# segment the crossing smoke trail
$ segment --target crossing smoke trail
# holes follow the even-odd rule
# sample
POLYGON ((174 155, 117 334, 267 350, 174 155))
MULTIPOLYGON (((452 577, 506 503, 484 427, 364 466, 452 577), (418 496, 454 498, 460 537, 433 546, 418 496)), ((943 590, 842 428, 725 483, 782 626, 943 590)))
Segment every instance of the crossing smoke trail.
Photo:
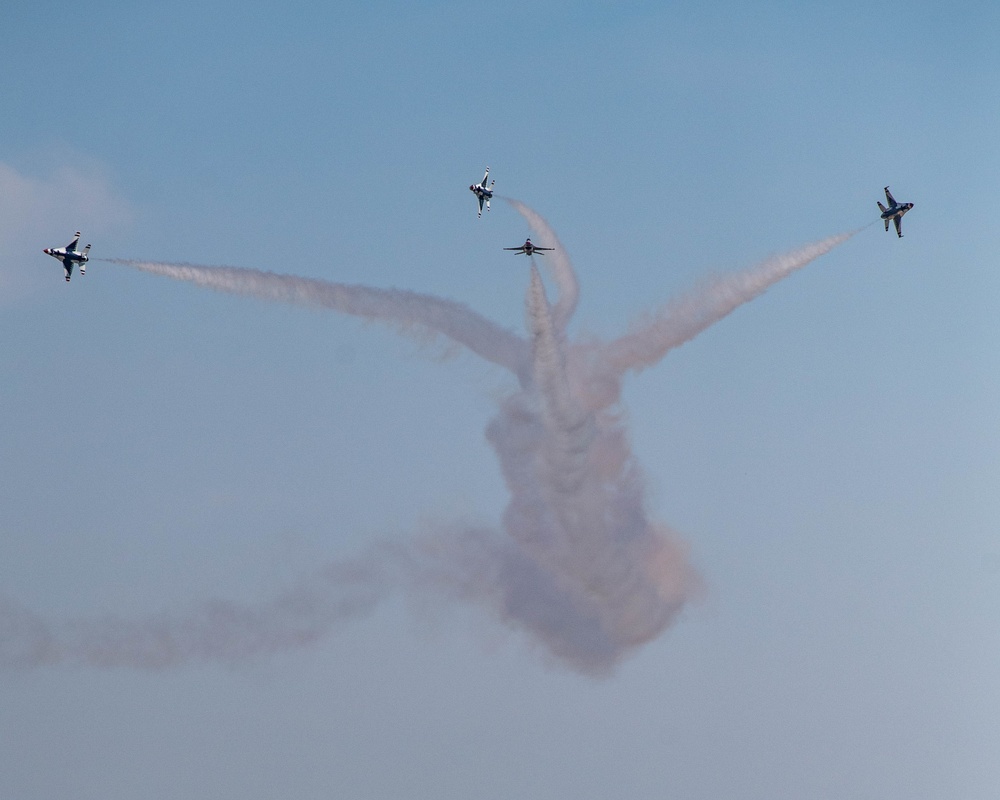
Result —
POLYGON ((579 297, 579 284, 566 250, 546 220, 534 210, 517 200, 510 198, 502 198, 509 204, 527 221, 540 245, 555 248, 544 256, 558 289, 557 305, 552 309, 553 323, 557 331, 563 332, 576 309, 579 297))
MULTIPOLYGON (((117 263, 223 291, 324 308, 390 323, 406 333, 421 330, 441 334, 515 373, 521 386, 503 400, 485 435, 498 456, 510 498, 499 530, 454 527, 426 532, 406 543, 380 542, 355 559, 333 563, 269 601, 244 605, 218 600, 195 604, 185 610, 139 618, 107 617, 51 623, 0 597, 0 667, 23 668, 57 663, 161 669, 192 661, 238 662, 312 643, 343 622, 365 614, 390 592, 435 593, 483 606, 514 628, 525 631, 558 661, 586 675, 605 676, 632 651, 662 633, 684 608, 697 582, 675 533, 646 515, 642 473, 631 450, 618 405, 623 374, 644 368, 791 273, 850 238, 850 232, 813 244, 708 284, 669 304, 649 321, 613 343, 570 343, 564 333, 578 298, 576 275, 562 247, 559 260, 548 261, 559 295, 552 306, 533 263, 526 299, 528 338, 522 338, 458 304, 427 295, 338 284, 242 269, 121 260, 117 263)), ((545 220, 521 204, 511 201, 548 245, 556 241, 545 220)))
POLYGON ((583 672, 606 674, 629 651, 659 634, 679 614, 696 582, 682 551, 667 529, 650 522, 645 514, 641 473, 631 453, 619 416, 586 403, 587 393, 574 390, 567 367, 568 351, 559 335, 538 271, 532 266, 527 302, 533 354, 533 387, 508 398, 486 435, 497 452, 512 498, 504 517, 505 531, 517 546, 502 575, 502 616, 531 630, 553 653, 583 672))

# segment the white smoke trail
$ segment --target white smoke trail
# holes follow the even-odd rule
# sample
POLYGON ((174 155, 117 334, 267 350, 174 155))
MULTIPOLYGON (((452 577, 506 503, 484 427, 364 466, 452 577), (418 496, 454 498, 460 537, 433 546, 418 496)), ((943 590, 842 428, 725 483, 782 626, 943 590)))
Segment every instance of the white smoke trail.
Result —
POLYGON ((682 610, 698 582, 674 533, 646 516, 641 470, 633 456, 617 405, 623 372, 646 368, 776 282, 852 236, 844 233, 722 279, 671 304, 639 329, 608 345, 570 344, 563 329, 577 303, 577 280, 565 251, 554 274, 560 298, 551 308, 539 275, 533 265, 526 301, 530 343, 457 304, 426 295, 337 284, 241 269, 120 260, 115 262, 225 291, 320 307, 393 323, 406 333, 415 327, 441 333, 518 374, 522 387, 504 399, 485 435, 497 453, 511 497, 499 531, 465 528, 433 531, 406 544, 381 544, 355 560, 332 564, 269 601, 242 605, 220 601, 197 604, 182 612, 135 618, 108 617, 49 624, 15 604, 0 602, 0 667, 22 668, 59 663, 158 669, 193 661, 238 662, 313 642, 341 623, 366 613, 391 591, 436 592, 484 606, 510 625, 526 631, 560 661, 585 674, 606 675, 635 648, 660 634, 682 610))
POLYGON ((503 198, 527 221, 540 245, 555 248, 544 255, 544 262, 551 272, 558 289, 558 295, 556 303, 552 310, 552 317, 555 328, 560 334, 565 331, 567 325, 576 309, 579 298, 579 283, 566 250, 549 224, 541 215, 516 199, 503 198))
POLYGON ((394 324, 401 332, 417 334, 427 332, 444 335, 487 360, 507 368, 520 376, 528 361, 527 343, 520 337, 461 304, 441 298, 407 291, 338 283, 236 267, 183 264, 126 259, 99 259, 106 262, 117 264, 224 292, 309 307, 330 309, 343 313, 394 324))
POLYGON ((742 305, 754 299, 773 285, 854 236, 862 229, 858 229, 822 240, 786 254, 778 255, 744 271, 715 279, 699 289, 671 302, 633 331, 603 347, 600 355, 613 373, 620 375, 628 370, 640 371, 659 362, 668 351, 683 344, 742 305))
POLYGON ((223 600, 201 602, 180 613, 174 612, 127 618, 114 615, 50 623, 10 600, 0 599, 0 668, 19 669, 58 664, 111 668, 162 669, 195 661, 237 663, 312 643, 340 623, 368 613, 396 583, 388 578, 389 568, 395 564, 390 549, 354 561, 332 564, 290 590, 265 603, 241 604, 223 600))

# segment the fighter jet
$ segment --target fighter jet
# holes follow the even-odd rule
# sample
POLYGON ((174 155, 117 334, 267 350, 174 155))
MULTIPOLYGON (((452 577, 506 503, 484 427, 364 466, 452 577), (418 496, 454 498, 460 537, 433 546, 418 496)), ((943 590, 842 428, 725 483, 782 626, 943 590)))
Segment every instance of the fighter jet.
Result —
POLYGON ((533 244, 529 238, 527 238, 524 244, 518 247, 503 248, 504 250, 511 251, 516 251, 517 254, 524 254, 530 256, 537 252, 541 255, 545 254, 539 251, 550 251, 554 249, 550 247, 540 247, 533 244))
POLYGON ((84 275, 91 247, 90 243, 81 251, 77 251, 76 248, 80 240, 81 232, 77 231, 72 242, 64 248, 44 248, 43 252, 61 261, 64 267, 66 282, 70 281, 74 264, 80 264, 80 274, 84 275))
POLYGON ((903 215, 908 211, 913 208, 914 204, 910 202, 899 204, 890 193, 888 185, 884 189, 889 208, 877 201, 878 206, 881 212, 881 218, 885 224, 885 231, 889 231, 889 221, 893 220, 898 237, 902 238, 901 227, 901 220, 903 215))
POLYGON ((479 210, 478 217, 481 218, 484 202, 488 212, 490 209, 490 200, 493 196, 493 187, 495 184, 495 179, 487 187, 487 181, 489 174, 489 167, 487 167, 485 175, 480 184, 476 184, 470 185, 469 189, 476 195, 479 205, 479 210))

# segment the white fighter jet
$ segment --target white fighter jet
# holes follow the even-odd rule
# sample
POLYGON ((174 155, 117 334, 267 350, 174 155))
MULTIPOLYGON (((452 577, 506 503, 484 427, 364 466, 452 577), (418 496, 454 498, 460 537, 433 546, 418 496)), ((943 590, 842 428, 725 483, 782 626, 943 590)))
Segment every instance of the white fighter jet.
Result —
POLYGON ((529 238, 527 238, 524 244, 518 247, 503 248, 504 250, 511 251, 516 251, 517 254, 524 254, 530 256, 537 252, 540 256, 545 254, 539 251, 549 251, 554 250, 554 248, 548 247, 540 247, 533 244, 529 238))
POLYGON ((887 185, 884 190, 889 207, 884 206, 881 202, 877 201, 881 214, 881 218, 885 224, 885 231, 888 231, 890 219, 893 221, 898 237, 902 238, 901 227, 901 220, 903 215, 908 211, 913 208, 914 204, 910 202, 900 204, 894 198, 890 192, 887 185))
POLYGON ((490 200, 493 196, 493 187, 495 184, 495 179, 487 187, 487 181, 489 174, 489 167, 487 167, 484 177, 479 184, 470 185, 469 189, 476 195, 479 205, 479 211, 478 216, 481 218, 484 202, 488 212, 490 209, 490 200))
POLYGON ((80 274, 84 275, 91 247, 90 243, 81 251, 76 250, 82 232, 77 231, 72 242, 64 248, 44 248, 43 252, 61 261, 64 267, 66 282, 70 281, 74 264, 80 264, 80 274))

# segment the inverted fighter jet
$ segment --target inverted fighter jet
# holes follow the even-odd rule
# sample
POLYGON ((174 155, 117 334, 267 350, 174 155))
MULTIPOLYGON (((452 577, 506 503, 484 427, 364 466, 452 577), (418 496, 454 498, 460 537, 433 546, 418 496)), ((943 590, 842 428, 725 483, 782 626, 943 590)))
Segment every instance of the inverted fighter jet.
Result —
POLYGON ((61 261, 64 267, 66 282, 70 281, 74 264, 80 264, 80 274, 84 275, 91 247, 90 243, 81 251, 76 250, 82 232, 77 231, 72 242, 64 248, 44 248, 43 252, 61 261))
POLYGON ((527 238, 524 244, 518 247, 503 248, 504 250, 511 251, 516 251, 517 254, 524 254, 530 256, 537 252, 541 255, 545 254, 539 251, 550 251, 554 249, 550 247, 540 247, 533 244, 529 238, 527 238))
POLYGON ((885 231, 888 231, 890 219, 893 221, 898 237, 902 238, 901 227, 901 220, 903 215, 908 211, 913 208, 914 204, 910 202, 899 204, 890 193, 888 185, 884 189, 889 208, 877 201, 878 206, 881 212, 881 218, 885 224, 885 231))
POLYGON ((481 218, 484 202, 488 212, 490 209, 490 200, 493 196, 493 187, 495 184, 495 179, 487 187, 487 181, 489 174, 489 167, 487 167, 485 175, 480 184, 476 184, 470 185, 469 189, 476 195, 479 205, 479 210, 478 217, 481 218))

